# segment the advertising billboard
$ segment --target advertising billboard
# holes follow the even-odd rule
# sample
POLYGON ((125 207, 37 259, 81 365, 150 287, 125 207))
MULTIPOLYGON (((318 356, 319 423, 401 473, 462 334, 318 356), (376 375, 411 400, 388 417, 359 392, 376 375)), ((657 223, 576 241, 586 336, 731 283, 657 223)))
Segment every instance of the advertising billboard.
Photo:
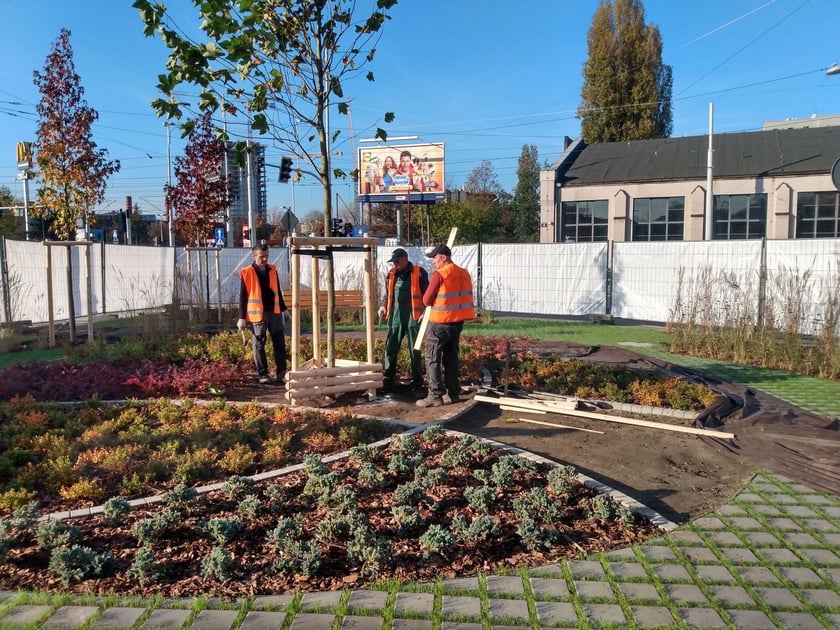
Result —
POLYGON ((444 198, 444 143, 421 143, 410 145, 398 145, 367 147, 360 148, 358 156, 359 178, 356 192, 358 201, 389 202, 409 200, 420 203, 444 198))

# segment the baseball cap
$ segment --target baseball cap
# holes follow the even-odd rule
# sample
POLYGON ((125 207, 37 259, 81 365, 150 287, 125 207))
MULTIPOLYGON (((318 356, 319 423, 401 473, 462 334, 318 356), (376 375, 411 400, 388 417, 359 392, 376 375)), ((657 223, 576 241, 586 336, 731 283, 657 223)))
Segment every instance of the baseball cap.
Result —
POLYGON ((388 261, 389 262, 395 262, 396 259, 403 257, 407 258, 408 256, 407 251, 401 248, 397 248, 392 251, 392 254, 388 261))
POLYGON ((435 247, 430 251, 426 253, 426 257, 432 258, 439 254, 442 254, 448 257, 451 257, 451 251, 449 247, 443 244, 442 244, 435 247))

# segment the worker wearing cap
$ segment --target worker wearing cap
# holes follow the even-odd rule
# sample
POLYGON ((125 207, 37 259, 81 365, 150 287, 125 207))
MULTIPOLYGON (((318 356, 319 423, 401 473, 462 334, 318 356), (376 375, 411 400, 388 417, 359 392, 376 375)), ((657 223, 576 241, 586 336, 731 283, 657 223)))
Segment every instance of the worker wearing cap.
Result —
POLYGON ((398 248, 393 250, 389 262, 394 266, 389 270, 386 282, 386 295, 385 304, 379 308, 379 316, 387 321, 388 329, 385 343, 383 392, 388 393, 393 392, 397 381, 397 360, 403 338, 407 338, 412 380, 412 390, 422 396, 423 378, 423 364, 420 352, 414 348, 419 329, 419 322, 424 312, 423 295, 429 284, 428 274, 426 270, 409 262, 406 250, 398 248))
POLYGON ((472 281, 468 271, 452 263, 450 247, 439 245, 426 254, 433 262, 435 269, 423 297, 424 306, 431 306, 424 343, 428 384, 428 396, 416 402, 423 408, 443 405, 443 395, 447 393, 451 403, 460 402, 460 371, 459 350, 460 336, 464 322, 475 318, 472 281))
POLYGON ((282 293, 279 288, 279 277, 276 267, 268 262, 269 252, 266 243, 262 241, 252 248, 254 263, 240 270, 240 289, 239 310, 237 326, 240 331, 251 327, 253 356, 258 378, 260 383, 269 383, 269 374, 265 347, 267 335, 271 335, 277 382, 284 382, 287 363, 283 312, 287 310, 282 293))

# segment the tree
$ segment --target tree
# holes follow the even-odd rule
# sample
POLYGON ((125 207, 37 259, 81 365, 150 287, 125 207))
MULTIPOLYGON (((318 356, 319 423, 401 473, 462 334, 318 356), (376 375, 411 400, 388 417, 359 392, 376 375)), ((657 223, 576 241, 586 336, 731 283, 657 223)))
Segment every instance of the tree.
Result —
POLYGON ((201 246, 212 234, 213 227, 226 212, 229 205, 229 184, 223 176, 224 142, 214 135, 211 112, 206 111, 189 132, 183 156, 178 156, 174 162, 175 185, 167 191, 166 199, 173 213, 176 228, 186 243, 201 246))
POLYGON ((499 182, 492 164, 489 160, 485 160, 469 174, 463 186, 463 191, 473 194, 485 193, 495 195, 501 192, 502 188, 499 182))
POLYGON ((15 198, 11 190, 6 185, 0 185, 0 222, 0 235, 10 239, 21 240, 25 240, 25 233, 24 216, 18 216, 16 208, 23 206, 22 201, 15 198))
MULTIPOLYGON (((347 113, 348 108, 343 89, 344 80, 362 74, 363 68, 374 59, 376 38, 396 0, 376 0, 373 11, 357 20, 355 0, 251 0, 244 2, 229 0, 193 0, 207 42, 197 42, 192 34, 186 35, 168 18, 165 4, 146 0, 136 0, 132 6, 139 9, 147 37, 158 33, 171 52, 167 64, 168 73, 160 75, 158 87, 165 97, 152 102, 159 115, 180 119, 183 104, 175 95, 182 82, 200 87, 199 106, 202 110, 224 108, 231 116, 239 113, 249 117, 251 126, 257 133, 269 135, 281 146, 304 158, 320 180, 323 188, 323 226, 328 234, 332 215, 332 179, 347 174, 331 165, 331 148, 339 133, 329 126, 329 111, 334 104, 339 113, 347 113)), ((327 260, 327 279, 330 296, 327 307, 328 345, 327 357, 329 365, 334 365, 334 284, 332 260, 327 260)), ((375 137, 386 139, 385 130, 378 129, 375 137)), ((384 122, 393 121, 393 114, 385 113, 384 122)), ((366 72, 365 79, 373 80, 373 72, 366 72)), ((305 171, 297 167, 298 176, 305 171)))
POLYGON ((522 151, 518 161, 517 174, 517 182, 512 205, 512 224, 515 240, 519 242, 534 242, 538 241, 540 206, 539 194, 540 184, 540 169, 538 163, 538 152, 535 145, 523 145, 522 151))
POLYGON ((656 25, 645 25, 644 10, 641 0, 602 0, 595 13, 588 34, 589 57, 584 65, 583 74, 582 100, 576 115, 582 122, 582 137, 586 143, 622 141, 668 137, 672 129, 671 97, 672 93, 672 68, 662 63, 662 38, 656 25))
POLYGON ((69 30, 62 29, 45 62, 43 73, 33 72, 34 82, 42 96, 36 108, 39 118, 35 155, 42 182, 37 194, 40 204, 31 210, 34 217, 48 212, 53 218, 53 229, 60 240, 74 240, 77 227, 95 205, 102 201, 105 194, 107 179, 120 168, 119 161, 108 161, 108 150, 98 148, 92 137, 92 125, 98 118, 98 113, 86 104, 80 77, 75 70, 69 30))
MULTIPOLYGON (((119 162, 109 160, 107 150, 98 148, 92 137, 92 125, 98 118, 98 113, 87 105, 80 77, 75 70, 69 30, 61 29, 59 36, 53 44, 45 62, 43 73, 33 71, 34 82, 41 95, 36 111, 39 117, 35 155, 42 182, 38 192, 39 205, 32 209, 32 215, 37 218, 49 213, 51 220, 51 228, 60 240, 69 241, 75 239, 77 226, 84 221, 92 208, 104 198, 108 178, 120 168, 119 162)), ((67 277, 68 313, 71 341, 75 341, 75 315, 72 266, 69 245, 67 251, 67 277)))

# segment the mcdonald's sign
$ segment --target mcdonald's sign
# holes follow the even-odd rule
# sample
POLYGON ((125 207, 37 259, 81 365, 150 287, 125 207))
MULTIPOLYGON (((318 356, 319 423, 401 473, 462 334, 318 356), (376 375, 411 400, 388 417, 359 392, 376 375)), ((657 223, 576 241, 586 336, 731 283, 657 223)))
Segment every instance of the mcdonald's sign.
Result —
POLYGON ((16 151, 17 163, 19 169, 26 170, 30 169, 32 165, 31 147, 32 143, 22 141, 17 143, 16 151))

